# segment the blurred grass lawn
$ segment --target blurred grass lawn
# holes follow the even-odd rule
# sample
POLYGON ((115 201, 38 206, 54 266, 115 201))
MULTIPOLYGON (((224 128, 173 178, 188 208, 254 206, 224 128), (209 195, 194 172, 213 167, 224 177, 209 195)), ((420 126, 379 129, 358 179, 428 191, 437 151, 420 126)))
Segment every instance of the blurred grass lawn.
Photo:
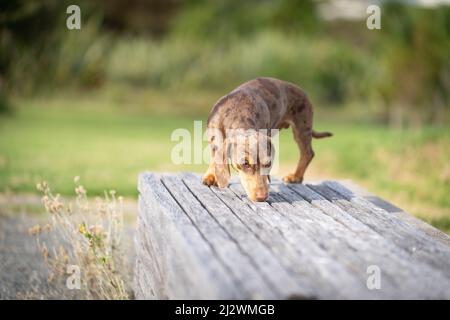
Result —
MULTIPOLYGON (((144 91, 131 96, 121 94, 118 87, 115 93, 79 95, 75 93, 15 101, 18 106, 16 114, 0 117, 0 192, 35 192, 36 182, 47 180, 55 191, 64 194, 73 194, 73 177, 78 175, 91 194, 102 194, 104 189, 114 189, 125 196, 137 196, 136 183, 138 173, 146 170, 155 171, 191 171, 202 172, 206 165, 173 165, 170 159, 171 151, 175 143, 170 140, 171 132, 177 128, 186 128, 193 132, 193 120, 206 120, 208 109, 220 95, 216 93, 183 95, 144 91)), ((316 155, 305 179, 353 179, 364 187, 445 231, 450 232, 450 128, 425 128, 413 131, 397 131, 362 121, 340 120, 320 108, 316 112, 315 129, 328 130, 336 134, 333 138, 313 141, 316 155)), ((280 176, 294 169, 298 154, 290 130, 283 130, 280 137, 280 176)))

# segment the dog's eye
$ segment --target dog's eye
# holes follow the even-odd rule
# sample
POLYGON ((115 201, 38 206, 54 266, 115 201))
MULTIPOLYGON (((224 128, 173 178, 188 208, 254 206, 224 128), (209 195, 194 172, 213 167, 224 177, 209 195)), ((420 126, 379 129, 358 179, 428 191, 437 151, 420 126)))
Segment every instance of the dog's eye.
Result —
POLYGON ((272 164, 273 163, 270 162, 262 164, 262 167, 266 168, 270 168, 272 164))

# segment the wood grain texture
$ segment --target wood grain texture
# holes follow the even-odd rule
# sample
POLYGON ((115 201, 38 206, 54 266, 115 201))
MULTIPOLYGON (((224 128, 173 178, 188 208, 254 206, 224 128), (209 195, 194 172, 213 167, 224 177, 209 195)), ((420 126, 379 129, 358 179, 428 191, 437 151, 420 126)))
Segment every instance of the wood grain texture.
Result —
POLYGON ((326 181, 314 183, 286 185, 275 179, 272 183, 268 201, 260 203, 249 201, 239 182, 234 179, 228 188, 205 187, 199 176, 191 173, 177 174, 160 174, 144 173, 139 176, 139 215, 136 236, 135 294, 137 299, 219 299, 223 298, 274 299, 296 298, 307 299, 409 299, 450 298, 450 237, 389 203, 348 182, 326 181), (380 289, 368 289, 367 282, 371 265, 380 269, 380 289))
MULTIPOLYGON (((155 262, 159 271, 155 273, 149 273, 150 283, 153 292, 158 293, 154 298, 186 299, 190 298, 195 299, 209 298, 213 299, 230 298, 237 298, 240 294, 235 282, 225 268, 218 260, 213 251, 183 210, 179 206, 162 183, 160 177, 156 175, 143 175, 140 179, 139 187, 140 195, 139 201, 140 211, 146 213, 139 216, 144 228, 139 234, 145 233, 150 241, 150 247, 136 247, 136 254, 138 259, 152 249, 157 258, 155 262)), ((139 298, 153 298, 151 294, 139 298)), ((150 255, 147 260, 152 260, 150 255)))

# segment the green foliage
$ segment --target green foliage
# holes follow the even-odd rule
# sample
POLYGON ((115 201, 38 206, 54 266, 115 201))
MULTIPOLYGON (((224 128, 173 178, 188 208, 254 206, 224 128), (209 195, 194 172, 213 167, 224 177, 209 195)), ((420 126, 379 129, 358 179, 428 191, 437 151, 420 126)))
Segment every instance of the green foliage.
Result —
POLYGON ((80 85, 86 88, 95 87, 99 86, 104 81, 106 65, 105 62, 105 56, 112 46, 112 43, 108 40, 108 36, 99 33, 98 29, 101 22, 100 17, 94 16, 89 18, 83 23, 82 30, 78 31, 64 30, 64 34, 58 51, 54 55, 54 73, 52 76, 52 84, 59 88, 63 85, 71 84, 80 85))
POLYGON ((47 73, 41 71, 50 69, 53 61, 47 54, 51 52, 56 47, 57 39, 57 28, 58 24, 62 23, 61 16, 58 17, 57 10, 63 8, 56 2, 39 2, 24 0, 15 0, 2 3, 0 26, 2 40, 0 43, 0 74, 3 79, 5 91, 10 89, 19 87, 21 91, 26 91, 35 83, 41 83, 47 73))
POLYGON ((277 31, 310 33, 319 30, 321 23, 316 8, 315 2, 311 0, 298 1, 294 0, 281 0, 277 1, 259 0, 220 0, 216 1, 200 0, 186 1, 173 23, 172 32, 175 36, 180 37, 196 38, 208 41, 218 42, 227 41, 237 38, 250 36, 262 31, 273 30, 277 31))
POLYGON ((450 234, 450 218, 448 217, 440 217, 442 218, 424 219, 426 220, 434 226, 439 229, 442 230, 448 234, 450 234))
POLYGON ((13 111, 12 108, 11 101, 10 103, 9 99, 3 91, 2 93, 2 87, 0 82, 0 116, 2 115, 9 114, 13 111))
POLYGON ((0 110, 4 110, 10 95, 19 96, 48 89, 79 88, 97 88, 104 84, 111 85, 119 83, 156 89, 203 90, 224 93, 245 81, 260 76, 273 76, 293 82, 303 87, 316 103, 331 106, 358 104, 363 108, 380 116, 383 121, 416 122, 446 123, 449 119, 450 65, 450 7, 425 8, 394 1, 382 3, 382 30, 368 31, 363 20, 348 24, 324 21, 318 13, 318 1, 274 0, 220 0, 216 1, 198 0, 170 0, 166 2, 137 0, 129 5, 123 0, 93 2, 89 1, 50 0, 39 2, 27 0, 12 0, 1 4, 0 27, 0 110), (82 31, 69 31, 65 26, 67 4, 79 4, 82 9, 82 31), (143 11, 151 11, 146 20, 143 11))
POLYGON ((301 85, 317 100, 329 104, 338 104, 361 96, 364 89, 361 79, 368 76, 370 61, 367 56, 356 50, 352 50, 344 44, 328 39, 316 39, 308 36, 289 35, 278 32, 265 31, 244 39, 235 39, 231 44, 210 43, 199 40, 182 38, 172 38, 162 41, 150 41, 144 38, 130 38, 120 42, 111 50, 107 77, 113 81, 123 81, 139 85, 167 89, 213 90, 218 91, 229 90, 241 83, 259 76, 269 76, 287 80, 301 85))
POLYGON ((51 0, 45 1, 13 0, 6 2, 2 2, 0 25, 1 38, 0 45, 0 81, 3 81, 3 94, 13 91, 17 94, 31 93, 54 86, 59 88, 73 84, 85 86, 96 85, 102 77, 103 71, 102 57, 104 53, 108 48, 104 41, 105 37, 99 31, 101 20, 99 15, 93 12, 89 1, 81 1, 51 0), (82 30, 67 30, 66 25, 66 8, 71 4, 78 4, 82 9, 82 30))
MULTIPOLYGON (((352 50, 345 44, 335 42, 328 47, 315 66, 315 76, 313 80, 320 90, 319 96, 328 104, 333 105, 341 105, 351 100, 355 100, 364 96, 367 85, 363 80, 367 81, 372 71, 373 60, 363 53, 357 50, 352 50)), ((309 58, 312 60, 317 57, 317 53, 312 52, 314 56, 309 58)))
POLYGON ((324 32, 324 22, 319 20, 314 2, 276 1, 209 1, 186 1, 173 21, 171 34, 160 41, 139 37, 118 42, 118 48, 111 51, 112 61, 107 78, 164 89, 170 88, 181 89, 226 91, 245 81, 258 76, 269 76, 281 78, 298 84, 307 90, 317 103, 338 106, 349 103, 360 103, 363 108, 380 115, 380 119, 393 123, 396 119, 396 108, 400 108, 400 122, 410 121, 445 122, 449 115, 450 70, 449 55, 449 7, 425 9, 391 1, 383 7, 382 31, 367 31, 363 21, 356 23, 348 34, 336 23, 338 30, 343 30, 344 36, 338 39, 334 37, 334 30, 324 32), (365 45, 357 48, 352 41, 355 36, 365 45))
POLYGON ((388 105, 394 104, 405 106, 412 110, 412 114, 428 121, 441 122, 444 117, 443 111, 450 107, 449 97, 450 87, 450 32, 450 7, 446 6, 430 9, 408 6, 395 2, 389 2, 383 8, 384 15, 383 26, 384 34, 379 38, 380 48, 380 61, 384 64, 387 71, 381 81, 378 88, 384 97, 388 105))

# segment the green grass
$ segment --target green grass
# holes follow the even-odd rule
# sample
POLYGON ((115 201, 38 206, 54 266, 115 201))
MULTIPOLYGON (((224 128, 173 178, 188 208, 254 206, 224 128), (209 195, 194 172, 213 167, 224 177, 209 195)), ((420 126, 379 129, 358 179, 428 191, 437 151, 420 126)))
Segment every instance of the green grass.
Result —
MULTIPOLYGON (((198 95, 180 95, 138 91, 126 99, 119 92, 118 97, 113 94, 87 95, 65 94, 63 98, 57 96, 15 100, 18 110, 14 114, 0 118, 0 192, 35 192, 36 183, 46 179, 55 191, 65 195, 73 194, 73 177, 79 176, 91 194, 102 194, 104 189, 114 189, 124 196, 137 196, 136 183, 138 173, 146 170, 155 171, 191 171, 202 172, 206 165, 188 165, 178 166, 171 163, 170 154, 175 143, 170 140, 171 132, 177 128, 185 128, 193 132, 193 120, 206 120, 208 108, 219 95, 212 94, 198 95)), ((331 116, 322 109, 317 109, 315 129, 333 131, 334 138, 313 141, 316 156, 305 178, 333 178, 352 179, 390 201, 445 230, 449 230, 450 208, 450 128, 424 128, 420 130, 396 131, 362 121, 341 121, 342 117, 331 116)), ((284 130, 280 136, 280 176, 294 168, 298 155, 290 130, 284 130)))
POLYGON ((111 188, 125 195, 136 195, 136 178, 138 173, 145 170, 175 170, 170 160, 171 143, 170 136, 172 129, 192 126, 193 119, 186 117, 167 117, 145 114, 124 114, 112 111, 103 112, 84 110, 75 110, 71 108, 55 108, 39 105, 26 105, 11 118, 2 119, 0 130, 0 189, 4 191, 8 189, 14 192, 33 192, 37 182, 45 179, 61 194, 71 194, 73 189, 73 177, 78 175, 93 194, 101 194, 104 189, 111 188))

